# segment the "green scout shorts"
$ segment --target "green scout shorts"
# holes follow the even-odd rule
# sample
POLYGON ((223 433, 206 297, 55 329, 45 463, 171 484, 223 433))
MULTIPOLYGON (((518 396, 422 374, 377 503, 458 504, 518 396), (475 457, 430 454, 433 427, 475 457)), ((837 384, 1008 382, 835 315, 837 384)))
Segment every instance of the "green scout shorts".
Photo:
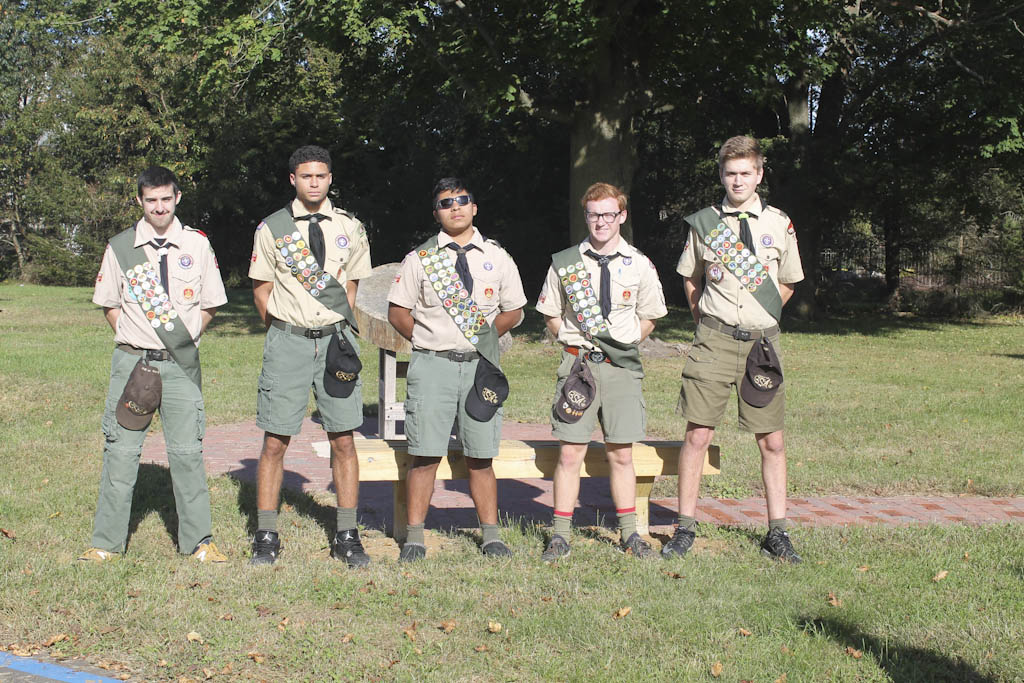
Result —
MULTIPOLYGON (((357 379, 355 388, 348 398, 333 397, 324 390, 323 378, 327 350, 331 337, 325 336, 319 339, 311 339, 290 333, 276 327, 270 327, 267 331, 264 348, 262 371, 258 383, 257 425, 269 433, 288 436, 298 434, 307 411, 311 386, 324 429, 329 432, 343 432, 358 428, 363 423, 362 378, 357 379)), ((358 353, 358 342, 347 326, 342 331, 358 353)))
MULTIPOLYGON (((736 388, 740 429, 757 434, 774 432, 784 429, 785 382, 779 389, 774 399, 767 406, 756 408, 739 399, 738 388, 743 379, 748 353, 756 340, 741 341, 704 325, 698 325, 693 343, 683 369, 681 390, 676 412, 687 421, 701 426, 716 427, 723 418, 730 393, 736 388)), ((782 356, 778 334, 767 338, 782 362, 782 356)))
MULTIPOLYGON (((552 409, 551 421, 553 434, 559 440, 571 443, 589 443, 596 425, 600 423, 606 442, 623 444, 636 442, 645 438, 646 420, 646 407, 642 393, 643 373, 622 368, 606 362, 597 363, 587 360, 588 365, 596 381, 596 390, 594 400, 584 413, 580 420, 572 424, 561 421, 552 409)), ((577 358, 563 349, 561 362, 558 368, 554 402, 560 397, 562 388, 577 358)))
POLYGON ((407 397, 405 403, 405 433, 408 440, 408 452, 414 456, 443 458, 448 454, 452 424, 457 420, 457 434, 462 443, 464 456, 490 460, 497 456, 501 435, 503 410, 499 408, 495 416, 486 422, 478 422, 465 412, 465 399, 473 386, 478 360, 455 362, 442 355, 436 356, 413 350, 407 372, 407 397))

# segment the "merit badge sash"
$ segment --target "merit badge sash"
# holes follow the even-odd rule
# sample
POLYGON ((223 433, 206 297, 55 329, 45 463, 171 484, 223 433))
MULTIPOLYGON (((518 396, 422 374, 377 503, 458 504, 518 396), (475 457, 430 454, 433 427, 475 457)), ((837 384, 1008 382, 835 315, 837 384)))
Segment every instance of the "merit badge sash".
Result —
POLYGON ((500 367, 499 360, 498 335, 480 311, 455 269, 455 261, 448 252, 447 248, 440 248, 436 234, 422 244, 416 251, 425 273, 442 305, 460 331, 479 353, 496 367, 500 367))
POLYGON ((160 265, 147 261, 143 246, 135 247, 136 228, 132 227, 114 236, 109 243, 128 282, 129 299, 141 307, 161 342, 175 361, 197 386, 201 388, 201 373, 198 349, 184 323, 179 320, 179 316, 170 303, 169 293, 160 280, 160 265))
POLYGON ((573 246, 552 255, 553 266, 559 278, 569 305, 585 338, 594 343, 607 355, 613 364, 631 370, 642 371, 642 363, 637 345, 622 343, 611 337, 607 321, 603 317, 591 277, 581 256, 578 246, 573 246))
POLYGON ((358 333, 355 317, 348 302, 347 291, 344 285, 323 269, 323 264, 318 264, 311 250, 299 231, 288 208, 284 208, 263 220, 275 238, 274 245, 279 257, 290 269, 293 275, 308 293, 326 307, 342 315, 354 331, 358 333))
POLYGON ((713 252, 722 264, 776 321, 780 320, 783 304, 778 288, 767 269, 757 258, 752 245, 746 245, 741 242, 738 234, 727 226, 714 208, 708 207, 683 219, 695 229, 698 238, 702 240, 705 246, 713 252))

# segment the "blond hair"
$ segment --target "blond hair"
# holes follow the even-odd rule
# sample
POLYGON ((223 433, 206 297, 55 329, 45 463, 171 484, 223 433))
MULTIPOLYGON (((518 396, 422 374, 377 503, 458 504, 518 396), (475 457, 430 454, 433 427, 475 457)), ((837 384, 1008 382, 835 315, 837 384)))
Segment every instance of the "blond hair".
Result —
POLYGON ((747 136, 734 136, 726 141, 720 149, 718 159, 719 169, 723 168, 726 162, 735 159, 749 158, 753 161, 756 169, 761 170, 764 164, 764 158, 759 143, 754 138, 747 136))

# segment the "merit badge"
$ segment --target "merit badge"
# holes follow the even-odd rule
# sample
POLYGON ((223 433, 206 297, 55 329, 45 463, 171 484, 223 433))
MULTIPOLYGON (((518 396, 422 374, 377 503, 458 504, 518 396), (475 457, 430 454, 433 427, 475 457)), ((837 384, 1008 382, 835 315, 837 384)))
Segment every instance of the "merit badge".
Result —
POLYGON ((336 245, 340 248, 348 248, 348 241, 347 237, 343 235, 339 235, 336 239, 336 245))
POLYGON ((185 300, 189 301, 193 299, 195 295, 193 288, 185 288, 183 292, 183 296, 185 300))
POLYGON ((626 301, 630 300, 631 296, 632 295, 630 290, 624 290, 622 296, 623 300, 626 301))
POLYGON ((773 237, 769 234, 763 234, 760 239, 760 243, 765 247, 771 247, 773 244, 773 237))
POLYGON ((183 269, 190 269, 193 264, 193 258, 188 254, 183 254, 178 260, 179 266, 183 269))
POLYGON ((484 290, 484 294, 487 299, 491 299, 493 297, 494 293, 493 289, 491 288, 487 288, 484 290))
POLYGON ((716 283, 721 281, 724 275, 722 268, 719 265, 715 264, 709 268, 708 273, 709 278, 716 283))
POLYGON ((173 322, 169 322, 164 323, 164 329, 167 331, 173 331, 175 326, 173 322))
POLYGON ((630 257, 624 257, 622 260, 622 264, 626 266, 630 266, 632 263, 632 258, 630 257))
POLYGON ((485 270, 489 271, 493 270, 493 266, 494 267, 492 263, 488 261, 489 262, 484 262, 483 267, 485 270))

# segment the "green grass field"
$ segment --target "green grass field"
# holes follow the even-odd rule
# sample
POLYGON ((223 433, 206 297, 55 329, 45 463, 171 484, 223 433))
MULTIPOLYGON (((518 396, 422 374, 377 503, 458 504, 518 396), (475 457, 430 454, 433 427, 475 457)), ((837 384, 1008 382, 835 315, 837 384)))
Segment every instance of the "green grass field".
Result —
MULTIPOLYGON (((101 416, 112 337, 87 289, 0 285, 0 542, 0 647, 12 652, 81 657, 131 680, 429 680, 1024 681, 1024 529, 1021 525, 795 530, 794 537, 807 562, 797 567, 773 565, 756 553, 761 530, 703 527, 694 551, 684 561, 639 563, 616 552, 602 530, 583 530, 568 561, 550 568, 539 563, 544 529, 513 519, 503 535, 516 554, 510 561, 485 562, 471 532, 438 536, 429 560, 413 567, 397 566, 395 545, 377 529, 364 532, 374 564, 369 571, 350 572, 326 556, 333 519, 329 496, 292 496, 280 519, 286 554, 276 567, 252 571, 247 565, 247 524, 253 488, 225 477, 211 480, 215 533, 231 560, 227 567, 198 566, 176 554, 173 544, 174 511, 165 472, 147 465, 137 487, 130 552, 114 565, 82 566, 73 559, 88 545, 101 465, 101 416)), ((891 317, 788 324, 784 344, 787 383, 790 490, 795 494, 925 494, 1022 495, 1024 475, 1020 417, 1024 412, 1024 322, 1014 318, 951 324, 891 317)), ((203 341, 205 397, 211 425, 253 418, 263 336, 246 291, 234 291, 203 341)), ((540 321, 531 315, 504 361, 512 386, 506 420, 546 421, 558 349, 540 342, 540 321)), ((760 478, 754 440, 736 429, 734 411, 715 437, 723 451, 723 473, 704 482, 704 495, 742 496, 760 493, 760 478)), ((652 437, 681 439, 682 426, 674 415, 681 358, 647 360, 646 396, 652 437)), ((668 342, 688 342, 693 330, 687 312, 674 310, 654 334, 668 342)), ((363 345, 364 374, 376 376, 376 352, 363 345)), ((375 382, 365 383, 364 401, 375 405, 375 382)), ((658 486, 671 496, 672 480, 658 486)))

